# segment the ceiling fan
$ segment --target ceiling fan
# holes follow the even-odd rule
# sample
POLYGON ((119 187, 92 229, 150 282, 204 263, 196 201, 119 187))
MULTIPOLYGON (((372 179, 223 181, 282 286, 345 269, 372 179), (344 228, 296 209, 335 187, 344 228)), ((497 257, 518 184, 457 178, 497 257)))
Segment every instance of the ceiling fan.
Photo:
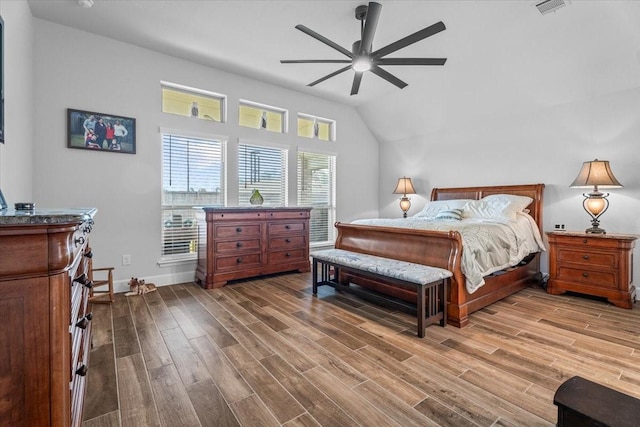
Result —
POLYGON ((419 41, 445 30, 445 26, 441 21, 405 37, 379 49, 372 51, 373 41, 382 6, 374 1, 366 5, 360 5, 355 10, 355 18, 361 22, 361 40, 354 42, 350 51, 303 25, 297 25, 295 28, 331 47, 348 57, 350 59, 280 60, 284 64, 307 63, 344 63, 348 65, 306 85, 313 86, 352 68, 355 73, 351 91, 351 95, 357 95, 364 72, 369 71, 386 80, 401 89, 407 86, 406 83, 380 67, 390 65, 444 65, 447 59, 443 58, 385 58, 385 56, 419 41))

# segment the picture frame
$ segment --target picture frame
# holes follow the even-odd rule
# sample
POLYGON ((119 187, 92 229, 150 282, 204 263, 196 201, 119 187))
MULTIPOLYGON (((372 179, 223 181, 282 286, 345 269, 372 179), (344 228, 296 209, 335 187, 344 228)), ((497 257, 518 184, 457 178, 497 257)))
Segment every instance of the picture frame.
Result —
POLYGON ((0 191, 0 210, 6 210, 8 207, 6 200, 1 190, 0 191))
POLYGON ((130 154, 136 154, 136 119, 119 115, 73 109, 69 108, 67 112, 67 147, 69 148, 130 154))

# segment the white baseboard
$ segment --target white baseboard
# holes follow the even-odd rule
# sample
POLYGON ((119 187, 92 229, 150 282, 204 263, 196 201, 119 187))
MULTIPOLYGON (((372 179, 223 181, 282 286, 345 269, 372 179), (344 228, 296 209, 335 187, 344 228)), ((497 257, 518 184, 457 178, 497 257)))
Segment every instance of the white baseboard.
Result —
MULTIPOLYGON (((181 273, 177 273, 145 277, 139 277, 139 279, 144 279, 146 283, 152 283, 158 286, 164 286, 181 283, 190 283, 195 281, 195 272, 183 272, 181 273)), ((117 293, 129 292, 129 279, 114 281, 114 292, 117 293)))

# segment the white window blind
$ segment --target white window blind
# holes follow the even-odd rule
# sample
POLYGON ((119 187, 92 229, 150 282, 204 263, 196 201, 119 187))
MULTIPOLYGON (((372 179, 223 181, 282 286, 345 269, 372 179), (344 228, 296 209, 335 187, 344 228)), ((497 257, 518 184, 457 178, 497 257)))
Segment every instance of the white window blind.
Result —
POLYGON ((249 201, 254 188, 258 190, 263 197, 265 206, 287 206, 287 162, 288 150, 281 148, 240 143, 239 148, 239 206, 251 205, 249 201))
POLYGON ((310 225, 310 243, 318 245, 325 243, 333 243, 335 238, 335 232, 336 200, 335 196, 336 180, 336 157, 332 155, 304 152, 298 152, 297 165, 298 180, 297 184, 298 194, 298 206, 312 206, 310 225))
POLYGON ((197 226, 193 207, 209 205, 224 206, 225 201, 224 164, 225 141, 213 139, 206 139, 166 133, 162 135, 163 153, 162 216, 162 248, 161 252, 163 256, 193 254, 197 253, 197 226))

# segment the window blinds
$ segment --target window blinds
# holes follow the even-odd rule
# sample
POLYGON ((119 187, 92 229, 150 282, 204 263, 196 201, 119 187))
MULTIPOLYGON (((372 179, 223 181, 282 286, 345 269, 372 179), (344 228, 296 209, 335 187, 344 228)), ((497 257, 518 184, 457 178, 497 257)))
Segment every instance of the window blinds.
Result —
POLYGON ((334 227, 335 217, 335 156, 323 154, 304 152, 299 152, 297 160, 298 187, 298 206, 312 206, 310 225, 310 243, 318 243, 333 242, 335 237, 334 227))
POLYGON ((264 206, 287 206, 287 162, 288 150, 282 148, 254 145, 242 143, 239 146, 239 206, 245 206, 250 205, 249 200, 254 189, 258 189, 264 200, 264 206))

